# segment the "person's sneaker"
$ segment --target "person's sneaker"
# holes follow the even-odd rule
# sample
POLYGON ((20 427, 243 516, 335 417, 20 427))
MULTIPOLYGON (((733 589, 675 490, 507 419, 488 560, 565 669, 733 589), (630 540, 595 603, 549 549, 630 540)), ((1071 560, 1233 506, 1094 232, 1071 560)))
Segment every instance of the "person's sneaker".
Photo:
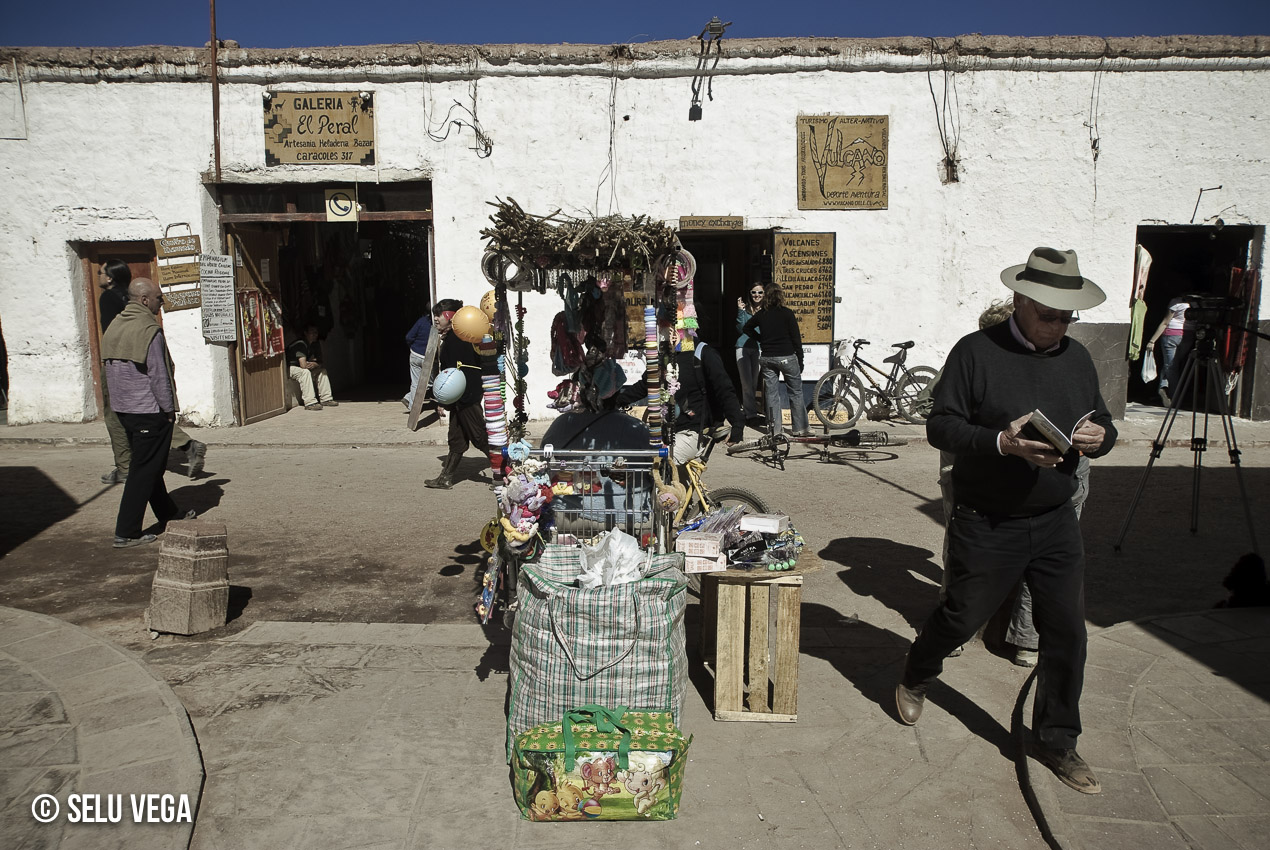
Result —
POLYGON ((955 648, 955 649, 948 653, 947 658, 954 658, 958 657, 962 655, 965 649, 964 644, 955 648))
POLYGON ((1074 748, 1051 748, 1034 740, 1032 746, 1032 754, 1034 758, 1053 772, 1059 780, 1073 789, 1085 794, 1100 794, 1101 785, 1089 766, 1077 753, 1074 748))
POLYGON ((127 476, 127 471, 116 468, 112 468, 110 471, 102 475, 100 479, 103 484, 113 484, 126 482, 127 476))
POLYGON ((896 686, 895 696, 898 715, 901 722, 910 726, 916 724, 921 715, 924 704, 925 694, 925 688, 909 689, 901 683, 896 686))
POLYGON ((192 479, 203 470, 207 451, 207 444, 196 440, 191 440, 189 447, 187 448, 188 470, 188 477, 192 479))
POLYGON ((330 407, 340 406, 338 402, 332 399, 328 399, 319 403, 323 406, 330 407))
POLYGON ((1030 650, 1018 647, 1012 660, 1015 665, 1020 667, 1031 668, 1036 667, 1039 659, 1039 652, 1035 650, 1030 650))
POLYGON ((303 407, 307 410, 312 411, 319 411, 323 409, 322 405, 318 403, 314 403, 312 404, 307 404, 303 407))
POLYGON ((793 437, 800 438, 808 438, 813 436, 813 433, 809 430, 802 430, 800 431, 794 431, 792 434, 793 437))
POLYGON ((401 400, 402 404, 409 410, 411 406, 411 402, 407 398, 403 397, 401 400))
POLYGON ((1162 387, 1158 389, 1158 394, 1161 401, 1166 407, 1171 406, 1171 398, 1166 388, 1162 387))
POLYGON ((131 538, 116 536, 114 537, 113 548, 129 548, 148 544, 154 542, 157 538, 157 534, 149 533, 136 538, 131 538))

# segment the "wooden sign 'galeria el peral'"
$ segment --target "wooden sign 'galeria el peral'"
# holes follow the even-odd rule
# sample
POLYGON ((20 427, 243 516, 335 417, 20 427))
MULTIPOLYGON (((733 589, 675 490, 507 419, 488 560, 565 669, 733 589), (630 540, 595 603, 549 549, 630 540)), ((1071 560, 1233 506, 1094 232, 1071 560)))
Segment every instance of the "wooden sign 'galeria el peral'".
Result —
POLYGON ((315 165, 373 165, 375 161, 374 101, 372 92, 297 92, 265 92, 264 99, 265 164, 269 166, 292 164, 315 165))

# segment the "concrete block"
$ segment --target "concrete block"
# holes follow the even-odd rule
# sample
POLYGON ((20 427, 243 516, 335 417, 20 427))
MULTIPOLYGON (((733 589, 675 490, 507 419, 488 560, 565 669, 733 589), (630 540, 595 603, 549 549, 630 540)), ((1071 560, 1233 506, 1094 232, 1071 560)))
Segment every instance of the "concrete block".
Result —
POLYGON ((224 524, 198 520, 171 522, 161 541, 159 565, 153 581, 151 603, 147 613, 147 625, 153 631, 190 635, 223 626, 227 620, 229 589, 227 572, 228 562, 227 536, 224 524))

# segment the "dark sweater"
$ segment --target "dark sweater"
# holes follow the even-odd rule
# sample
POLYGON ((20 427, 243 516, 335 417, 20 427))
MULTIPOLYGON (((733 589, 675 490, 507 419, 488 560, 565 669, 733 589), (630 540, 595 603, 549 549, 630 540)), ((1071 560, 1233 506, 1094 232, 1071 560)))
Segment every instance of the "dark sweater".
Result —
POLYGON ((437 356, 439 369, 458 368, 462 364, 461 371, 466 381, 464 393, 456 403, 442 406, 449 410, 458 410, 480 402, 483 394, 482 375, 479 356, 473 344, 463 340, 452 330, 442 337, 437 356))
POLYGON ((744 428, 744 415, 730 378, 719 354, 712 346, 698 343, 700 358, 696 352, 677 352, 674 356, 678 370, 679 390, 674 396, 679 409, 679 415, 674 423, 676 430, 692 430, 700 433, 726 420, 731 426, 730 441, 740 441, 744 428), (699 376, 704 379, 706 386, 702 386, 699 376), (697 369, 698 361, 701 368, 699 373, 697 369))
POLYGON ((962 338, 950 352, 934 396, 934 407, 926 425, 929 444, 956 456, 952 474, 957 502, 988 514, 1014 516, 1037 515, 1069 501, 1075 490, 1074 473, 1079 454, 1073 448, 1056 469, 1039 468, 1016 456, 1002 456, 997 450, 997 435, 1018 417, 1039 408, 1060 428, 1068 431, 1088 410, 1095 410, 1092 421, 1106 429, 1103 445, 1089 457, 1104 456, 1113 447, 1117 434, 1099 390, 1097 374, 1088 351, 1079 342, 1065 337, 1053 353, 1030 352, 1014 339, 1008 321, 962 338))
POLYGON ((126 287, 122 288, 112 286, 104 288, 99 297, 99 316, 101 331, 104 333, 113 320, 129 303, 126 287))
POLYGON ((803 353, 801 337, 796 315, 787 307, 775 307, 764 309, 744 324, 742 333, 756 335, 760 345, 761 356, 772 357, 793 355, 797 356, 801 372, 803 361, 803 353))

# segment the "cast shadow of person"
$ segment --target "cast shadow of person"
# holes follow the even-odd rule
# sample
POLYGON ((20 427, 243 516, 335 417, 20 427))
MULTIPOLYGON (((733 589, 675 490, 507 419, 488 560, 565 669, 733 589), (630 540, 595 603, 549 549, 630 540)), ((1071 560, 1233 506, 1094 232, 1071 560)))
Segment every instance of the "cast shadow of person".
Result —
MULTIPOLYGON (((827 661, 868 700, 898 724, 894 689, 901 678, 904 663, 911 641, 890 631, 861 620, 843 616, 839 611, 822 604, 805 602, 801 605, 803 638, 800 653, 827 661)), ((996 747, 1004 757, 1014 758, 1015 746, 1007 727, 957 689, 938 680, 929 688, 927 700, 960 721, 969 731, 996 747)))
POLYGON ((903 616, 914 630, 918 629, 937 603, 942 570, 933 559, 934 553, 924 548, 882 538, 850 537, 831 540, 818 554, 822 560, 847 567, 837 574, 856 595, 872 597, 903 616))

